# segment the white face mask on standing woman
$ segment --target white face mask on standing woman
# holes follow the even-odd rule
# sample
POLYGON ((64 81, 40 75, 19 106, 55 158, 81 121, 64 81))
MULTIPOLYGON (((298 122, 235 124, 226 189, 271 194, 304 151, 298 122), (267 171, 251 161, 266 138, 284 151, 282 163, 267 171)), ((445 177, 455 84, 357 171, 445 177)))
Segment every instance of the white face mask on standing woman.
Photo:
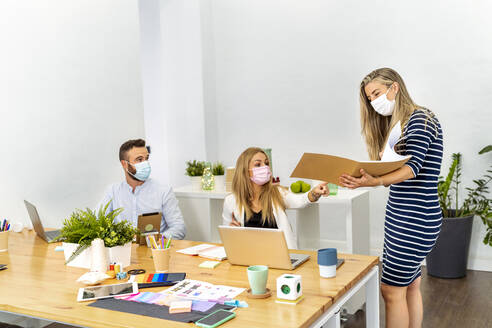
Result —
MULTIPOLYGON (((385 94, 383 94, 378 97, 372 101, 371 100, 371 104, 375 111, 381 115, 385 116, 389 116, 393 113, 395 105, 395 100, 390 100, 387 98, 387 94, 391 88, 390 86, 385 94)), ((396 95, 395 93, 395 97, 396 99, 396 95)))

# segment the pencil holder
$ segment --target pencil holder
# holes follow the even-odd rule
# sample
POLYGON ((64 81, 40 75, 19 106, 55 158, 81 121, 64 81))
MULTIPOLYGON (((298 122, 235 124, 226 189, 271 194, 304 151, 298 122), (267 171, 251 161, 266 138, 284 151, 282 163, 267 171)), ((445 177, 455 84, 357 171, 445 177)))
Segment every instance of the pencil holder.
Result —
POLYGON ((168 249, 152 249, 152 254, 155 270, 157 272, 168 272, 169 270, 170 252, 170 248, 166 248, 168 249))
POLYGON ((8 251, 8 241, 9 231, 3 231, 5 232, 0 232, 0 252, 4 252, 8 251))

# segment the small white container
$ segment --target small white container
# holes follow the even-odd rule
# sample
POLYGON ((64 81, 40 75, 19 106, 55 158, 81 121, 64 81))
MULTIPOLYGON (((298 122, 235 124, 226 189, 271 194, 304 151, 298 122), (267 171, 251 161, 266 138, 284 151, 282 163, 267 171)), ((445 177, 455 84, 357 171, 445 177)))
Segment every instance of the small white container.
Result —
POLYGON ((218 176, 214 176, 215 180, 215 191, 220 192, 225 192, 225 175, 220 175, 218 176))
MULTIPOLYGON (((121 263, 123 267, 129 266, 131 261, 131 254, 132 246, 131 242, 130 242, 122 246, 117 246, 109 248, 105 247, 106 251, 108 255, 109 263, 121 263)), ((91 269, 92 255, 91 249, 90 247, 86 249, 74 259, 66 265, 68 266, 91 269)), ((79 244, 71 243, 62 243, 63 248, 64 252, 65 262, 77 248, 79 244)))
POLYGON ((318 250, 317 258, 317 262, 319 266, 320 276, 324 278, 332 278, 336 276, 337 256, 337 250, 334 248, 326 248, 318 250))
POLYGON ((109 267, 108 252, 104 245, 104 241, 99 238, 92 241, 91 246, 91 271, 103 273, 107 272, 109 267))
POLYGON ((336 276, 336 265, 324 266, 326 265, 319 265, 320 276, 324 278, 332 278, 336 276))
POLYGON ((190 176, 191 186, 192 187, 192 191, 200 191, 202 190, 201 186, 201 182, 202 178, 201 176, 190 176))

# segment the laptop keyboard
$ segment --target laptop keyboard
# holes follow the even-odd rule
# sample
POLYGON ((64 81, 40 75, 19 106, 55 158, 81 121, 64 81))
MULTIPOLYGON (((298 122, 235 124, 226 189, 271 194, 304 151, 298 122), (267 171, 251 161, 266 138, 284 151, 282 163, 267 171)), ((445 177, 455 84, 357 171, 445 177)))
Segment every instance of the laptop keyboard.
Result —
POLYGON ((291 260, 291 264, 293 264, 299 260, 295 259, 292 259, 291 257, 290 262, 291 260))
POLYGON ((57 237, 60 233, 60 231, 58 230, 54 231, 46 231, 45 234, 49 239, 53 239, 57 237))

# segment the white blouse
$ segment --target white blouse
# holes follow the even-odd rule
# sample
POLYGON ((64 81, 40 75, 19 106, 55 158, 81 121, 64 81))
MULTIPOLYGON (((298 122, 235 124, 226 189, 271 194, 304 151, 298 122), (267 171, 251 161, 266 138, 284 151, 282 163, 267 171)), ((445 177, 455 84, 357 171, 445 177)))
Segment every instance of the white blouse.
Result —
MULTIPOLYGON (((289 249, 297 249, 297 238, 294 234, 285 212, 279 208, 274 207, 273 212, 276 223, 279 230, 283 231, 289 249)), ((235 194, 230 194, 224 199, 223 214, 222 212, 223 221, 223 225, 229 225, 232 220, 232 212, 236 220, 244 227, 244 209, 240 212, 234 195, 235 194)), ((309 204, 308 192, 301 194, 295 194, 281 187, 278 187, 287 208, 302 208, 309 204)))

